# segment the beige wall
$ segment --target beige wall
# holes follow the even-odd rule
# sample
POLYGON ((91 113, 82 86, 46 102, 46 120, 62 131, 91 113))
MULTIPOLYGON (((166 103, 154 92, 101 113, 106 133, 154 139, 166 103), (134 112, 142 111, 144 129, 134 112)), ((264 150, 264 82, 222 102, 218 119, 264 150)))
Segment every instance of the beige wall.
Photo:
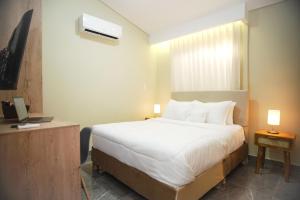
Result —
POLYGON ((156 89, 156 94, 155 98, 156 102, 161 104, 161 112, 163 112, 166 105, 170 99, 171 97, 171 69, 170 65, 171 65, 169 48, 168 47, 168 42, 164 43, 162 43, 155 45, 151 45, 152 52, 154 56, 155 63, 157 67, 156 89))
MULTIPOLYGON (((289 0, 278 4, 256 10, 249 13, 249 85, 251 105, 250 111, 250 134, 251 138, 250 145, 250 154, 256 155, 258 149, 253 145, 253 132, 258 129, 263 128, 270 128, 267 124, 267 110, 272 108, 281 110, 281 124, 277 130, 292 132, 298 135, 292 155, 292 163, 300 165, 300 80, 300 2, 297 0, 289 0)), ((284 159, 282 153, 277 151, 272 151, 266 155, 271 159, 280 160, 284 159)))
MULTIPOLYGON (((292 163, 300 166, 300 126, 299 122, 300 116, 300 22, 300 11, 299 1, 295 0, 289 0, 278 4, 252 11, 249 14, 248 34, 249 44, 248 56, 249 64, 249 72, 248 77, 244 74, 243 82, 249 80, 250 104, 250 123, 249 132, 250 138, 249 143, 250 155, 256 155, 257 149, 253 142, 253 137, 255 130, 263 128, 270 128, 267 124, 267 109, 281 109, 281 124, 277 129, 292 132, 298 135, 294 149, 292 153, 292 163)), ((165 105, 170 97, 170 68, 169 53, 166 45, 162 44, 154 47, 156 52, 157 76, 157 90, 156 101, 165 105)), ((276 160, 282 160, 282 156, 281 152, 275 151, 267 152, 267 157, 276 160)), ((247 83, 243 83, 244 89, 247 89, 247 83)))
POLYGON ((151 113, 154 101, 156 67, 151 63, 151 56, 150 47, 148 43, 148 35, 142 31, 105 5, 99 0, 42 0, 43 61, 43 96, 44 112, 61 119, 77 122, 84 126, 106 122, 125 121, 143 119, 145 115, 151 113), (101 38, 84 35, 79 35, 77 31, 77 19, 83 12, 118 24, 123 27, 123 36, 118 42, 114 42, 101 38))

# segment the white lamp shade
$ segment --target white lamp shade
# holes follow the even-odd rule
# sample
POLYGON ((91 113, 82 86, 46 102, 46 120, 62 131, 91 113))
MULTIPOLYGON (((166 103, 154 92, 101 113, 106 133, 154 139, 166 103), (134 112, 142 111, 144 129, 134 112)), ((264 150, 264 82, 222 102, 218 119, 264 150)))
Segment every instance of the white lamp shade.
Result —
POLYGON ((155 114, 159 114, 160 112, 160 104, 154 104, 154 112, 155 114))
POLYGON ((268 124, 271 125, 280 125, 280 110, 268 110, 268 124))

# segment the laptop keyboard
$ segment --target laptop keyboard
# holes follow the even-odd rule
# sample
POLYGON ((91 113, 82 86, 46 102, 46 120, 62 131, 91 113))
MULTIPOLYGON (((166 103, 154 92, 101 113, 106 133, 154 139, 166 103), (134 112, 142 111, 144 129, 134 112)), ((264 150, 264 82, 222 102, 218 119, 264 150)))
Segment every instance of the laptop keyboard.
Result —
POLYGON ((27 119, 23 122, 33 123, 37 123, 48 122, 52 121, 53 117, 31 117, 27 119))
POLYGON ((39 121, 43 119, 43 117, 30 117, 29 120, 34 120, 39 121))

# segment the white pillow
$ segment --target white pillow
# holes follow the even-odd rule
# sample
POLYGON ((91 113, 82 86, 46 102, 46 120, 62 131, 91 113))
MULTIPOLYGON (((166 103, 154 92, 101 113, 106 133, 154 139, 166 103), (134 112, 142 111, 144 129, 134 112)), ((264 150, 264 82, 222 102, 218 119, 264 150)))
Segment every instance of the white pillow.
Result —
POLYGON ((226 125, 228 116, 232 102, 233 101, 214 102, 207 103, 203 103, 198 101, 195 101, 192 109, 195 110, 201 110, 201 112, 205 112, 207 113, 206 118, 206 123, 210 123, 217 124, 226 125))
POLYGON ((192 109, 187 118, 186 121, 200 123, 205 123, 206 121, 207 112, 205 111, 194 109, 192 109))
POLYGON ((162 116, 164 118, 172 119, 177 120, 186 120, 186 119, 189 114, 192 104, 192 102, 186 102, 180 101, 170 100, 167 105, 165 110, 162 116))
POLYGON ((232 102, 229 108, 228 114, 226 122, 227 125, 233 125, 233 118, 234 108, 236 104, 236 102, 232 102))
POLYGON ((206 118, 208 113, 208 110, 204 103, 200 102, 201 101, 194 100, 191 104, 191 108, 189 113, 188 114, 186 121, 201 123, 205 123, 206 122, 206 118))

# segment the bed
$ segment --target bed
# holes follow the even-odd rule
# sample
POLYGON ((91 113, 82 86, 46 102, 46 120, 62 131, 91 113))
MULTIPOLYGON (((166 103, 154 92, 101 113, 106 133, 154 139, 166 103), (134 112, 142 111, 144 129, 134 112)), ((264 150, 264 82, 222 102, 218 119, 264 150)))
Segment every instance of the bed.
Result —
POLYGON ((206 192, 225 179, 226 175, 241 162, 246 159, 248 154, 247 139, 248 107, 248 95, 247 91, 208 91, 204 92, 188 92, 172 93, 172 99, 183 101, 199 100, 204 102, 213 101, 222 101, 231 100, 237 103, 234 110, 234 119, 235 125, 226 126, 213 124, 199 124, 168 119, 159 118, 143 121, 98 125, 93 126, 93 140, 92 157, 93 165, 109 173, 148 199, 158 200, 163 199, 169 200, 198 199, 203 196, 206 192))

